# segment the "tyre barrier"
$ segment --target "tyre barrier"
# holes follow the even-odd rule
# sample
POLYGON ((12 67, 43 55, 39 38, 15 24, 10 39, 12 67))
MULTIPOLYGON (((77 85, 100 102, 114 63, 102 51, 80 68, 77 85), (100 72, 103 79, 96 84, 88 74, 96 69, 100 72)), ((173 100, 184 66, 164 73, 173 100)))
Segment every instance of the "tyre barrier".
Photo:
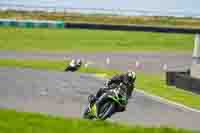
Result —
POLYGON ((18 27, 33 28, 64 28, 64 24, 65 25, 63 21, 52 21, 36 20, 23 20, 7 19, 0 19, 0 26, 11 27, 18 27))
POLYGON ((176 27, 156 26, 141 25, 135 24, 124 25, 114 24, 106 24, 88 23, 80 22, 82 23, 75 22, 77 23, 70 22, 66 22, 65 24, 65 28, 70 28, 87 29, 92 29, 109 30, 126 31, 131 31, 154 32, 172 33, 184 33, 191 34, 200 33, 200 28, 192 28, 180 27, 176 27))
POLYGON ((51 21, 33 20, 23 20, 5 19, 0 19, 0 26, 6 26, 25 27, 38 27, 45 28, 69 28, 88 29, 94 29, 109 30, 126 31, 130 31, 155 32, 174 33, 182 33, 193 34, 200 33, 200 28, 195 28, 177 27, 165 27, 141 25, 134 24, 130 25, 103 24, 91 23, 87 23, 81 22, 83 23, 73 22, 55 21, 51 21))
POLYGON ((199 94, 200 94, 200 79, 195 78, 190 76, 190 71, 188 70, 189 71, 182 72, 170 71, 166 72, 166 84, 172 86, 174 86, 178 88, 193 92, 199 94))

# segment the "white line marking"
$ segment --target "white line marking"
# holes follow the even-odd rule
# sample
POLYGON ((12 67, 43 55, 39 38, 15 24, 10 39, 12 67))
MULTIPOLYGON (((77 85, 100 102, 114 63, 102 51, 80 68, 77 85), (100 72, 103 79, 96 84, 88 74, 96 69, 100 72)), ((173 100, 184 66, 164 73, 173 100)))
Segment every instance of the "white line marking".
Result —
POLYGON ((200 110, 192 108, 182 104, 172 101, 166 99, 159 96, 156 96, 143 91, 143 90, 136 89, 137 92, 144 94, 144 95, 152 98, 152 99, 157 101, 160 102, 170 105, 173 105, 179 108, 181 108, 185 110, 188 110, 194 112, 200 113, 200 110))

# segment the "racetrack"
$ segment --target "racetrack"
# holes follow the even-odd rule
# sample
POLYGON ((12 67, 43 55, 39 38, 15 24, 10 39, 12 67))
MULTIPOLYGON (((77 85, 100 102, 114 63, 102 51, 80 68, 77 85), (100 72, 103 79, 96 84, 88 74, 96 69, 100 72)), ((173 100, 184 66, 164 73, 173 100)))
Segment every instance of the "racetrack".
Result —
POLYGON ((166 63, 168 71, 169 70, 185 70, 189 68, 192 62, 192 54, 188 53, 183 53, 161 52, 113 52, 107 53, 109 52, 89 53, 79 53, 81 52, 64 53, 34 52, 24 52, 4 51, 0 51, 0 58, 22 59, 38 59, 61 60, 75 58, 80 58, 90 63, 91 66, 114 69, 119 70, 126 71, 129 69, 134 69, 132 70, 138 69, 146 73, 159 73, 163 72, 163 67, 166 63), (139 68, 136 68, 135 63, 136 65, 136 61, 137 61, 141 64, 139 68), (106 64, 106 59, 110 57, 110 65, 106 64))
MULTIPOLYGON (((104 81, 93 76, 88 74, 59 72, 53 71, 44 71, 27 69, 7 68, 0 68, 0 107, 9 108, 14 108, 19 111, 44 112, 49 113, 55 115, 59 115, 71 117, 80 117, 82 111, 87 103, 87 96, 91 93, 95 93, 98 88, 102 86, 104 81)), ((133 124, 152 125, 156 126, 161 125, 175 126, 181 128, 200 129, 199 122, 200 124, 200 113, 194 112, 172 105, 163 103, 155 100, 150 97, 138 92, 136 92, 130 102, 127 111, 122 113, 117 114, 111 118, 116 121, 125 122, 132 122, 133 124)))

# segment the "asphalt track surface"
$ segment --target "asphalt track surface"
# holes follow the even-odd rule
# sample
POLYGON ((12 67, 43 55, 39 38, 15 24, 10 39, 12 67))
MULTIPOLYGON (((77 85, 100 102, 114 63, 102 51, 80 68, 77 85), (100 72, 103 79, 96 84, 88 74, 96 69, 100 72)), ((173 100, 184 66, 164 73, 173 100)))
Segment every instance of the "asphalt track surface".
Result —
MULTIPOLYGON (((103 86, 104 80, 96 78, 92 75, 79 73, 48 71, 33 70, 29 69, 10 68, 6 68, 0 67, 0 107, 5 108, 13 108, 19 111, 41 112, 48 113, 54 115, 59 115, 67 117, 81 117, 81 113, 87 103, 87 96, 91 93, 95 93, 99 87, 103 86)), ((194 129, 200 129, 200 113, 194 112, 168 104, 167 104, 154 100, 150 97, 136 91, 133 96, 133 97, 129 102, 129 104, 126 112, 116 114, 112 118, 112 120, 122 122, 126 122, 130 124, 137 124, 149 126, 156 126, 165 125, 174 127, 194 129)))
POLYGON ((183 53, 151 52, 116 52, 110 53, 106 52, 92 53, 56 53, 34 52, 24 52, 4 51, 0 51, 0 58, 29 59, 41 59, 60 60, 76 58, 80 58, 89 63, 89 65, 97 67, 114 69, 119 70, 126 71, 129 69, 134 69, 132 70, 138 69, 145 72, 152 73, 158 73, 163 72, 163 68, 166 63, 166 65, 168 70, 181 70, 179 71, 185 70, 189 68, 192 62, 192 53, 183 53), (140 62, 140 66, 136 69, 136 62, 140 62), (106 64, 106 59, 109 58, 110 60, 110 64, 106 64))

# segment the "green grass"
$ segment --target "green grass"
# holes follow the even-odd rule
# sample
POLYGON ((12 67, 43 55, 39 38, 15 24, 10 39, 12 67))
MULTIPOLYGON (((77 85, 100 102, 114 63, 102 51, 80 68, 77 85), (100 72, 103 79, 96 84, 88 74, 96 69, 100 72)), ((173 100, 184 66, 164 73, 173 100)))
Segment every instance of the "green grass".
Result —
POLYGON ((19 60, 13 59, 0 59, 0 66, 6 67, 10 67, 27 68, 37 69, 46 70, 52 70, 63 71, 69 62, 69 61, 53 60, 39 60, 23 59, 17 59, 19 60))
POLYGON ((0 109, 0 132, 3 133, 95 133, 109 133, 113 132, 118 133, 196 133, 199 131, 191 131, 184 129, 180 129, 164 127, 155 128, 153 127, 149 127, 147 128, 139 126, 128 126, 124 124, 111 123, 107 122, 95 121, 91 121, 76 119, 72 119, 59 117, 55 117, 43 114, 30 113, 26 112, 17 112, 13 110, 0 109))
POLYGON ((0 11, 0 18, 4 18, 21 19, 28 19, 47 20, 62 20, 68 22, 82 22, 97 23, 116 24, 137 24, 152 25, 159 26, 157 25, 168 26, 175 26, 188 27, 192 27, 197 28, 195 27, 200 27, 200 19, 196 18, 186 17, 181 18, 173 17, 150 16, 120 16, 114 15, 96 14, 89 15, 89 14, 72 13, 66 12, 68 13, 56 12, 49 13, 45 12, 41 12, 35 11, 36 12, 18 11, 13 11, 9 10, 11 11, 0 11))
POLYGON ((28 51, 39 51, 61 52, 68 51, 97 52, 107 51, 108 52, 113 51, 111 52, 118 51, 150 51, 184 51, 191 52, 193 48, 193 35, 175 34, 155 33, 137 32, 115 31, 93 30, 68 29, 38 29, 18 28, 0 27, 0 50, 5 50, 28 51))
MULTIPOLYGON (((200 95, 199 95, 170 86, 165 85, 165 80, 163 76, 164 75, 160 75, 146 74, 142 72, 137 72, 137 74, 136 87, 149 93, 177 102, 193 108, 200 109, 200 95)), ((50 60, 26 60, 6 59, 0 59, 0 66, 3 67, 17 67, 24 68, 43 69, 60 71, 64 70, 68 63, 68 61, 64 61, 62 60, 58 61, 50 60)), ((106 78, 112 77, 113 75, 121 73, 121 71, 96 68, 87 67, 89 68, 82 67, 79 71, 79 72, 90 73, 94 73, 98 75, 101 74, 100 77, 103 73, 106 78)))
POLYGON ((144 90, 144 91, 167 99, 173 101, 180 103, 193 108, 200 109, 200 104, 199 99, 200 101, 200 95, 192 93, 191 92, 176 88, 176 87, 171 86, 167 86, 166 84, 165 77, 160 75, 148 74, 149 75, 142 73, 138 73, 137 86, 140 89, 144 90))

